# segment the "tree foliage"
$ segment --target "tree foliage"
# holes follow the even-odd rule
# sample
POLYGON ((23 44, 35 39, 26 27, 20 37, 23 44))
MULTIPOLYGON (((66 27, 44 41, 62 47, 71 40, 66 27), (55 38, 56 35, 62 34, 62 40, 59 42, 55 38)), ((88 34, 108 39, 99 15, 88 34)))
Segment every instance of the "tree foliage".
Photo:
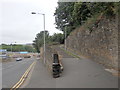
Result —
POLYGON ((11 48, 13 52, 27 51, 30 52, 36 52, 35 48, 33 48, 33 46, 28 45, 24 45, 12 44, 13 45, 9 44, 11 45, 3 44, 1 46, 0 44, 2 50, 3 49, 7 49, 7 51, 11 51, 11 48))
MULTIPOLYGON (((50 36, 48 31, 45 31, 45 44, 50 44, 54 42, 60 43, 60 44, 64 42, 64 38, 63 34, 59 33, 57 34, 56 32, 54 35, 50 36)), ((33 46, 34 46, 38 53, 40 53, 40 48, 43 46, 44 42, 44 31, 41 31, 41 32, 37 34, 34 41, 33 42, 33 46)))
POLYGON ((76 27, 80 26, 88 20, 88 18, 92 17, 96 14, 101 13, 105 13, 103 14, 107 16, 111 16, 115 15, 116 9, 116 5, 118 5, 118 3, 112 2, 58 2, 58 7, 56 9, 54 14, 55 18, 55 23, 57 26, 56 28, 64 32, 65 30, 67 31, 67 35, 69 35, 76 27))
MULTIPOLYGON (((33 40, 33 45, 39 54, 40 51, 40 47, 44 44, 44 31, 41 31, 41 32, 37 34, 34 41, 33 40)), ((45 36, 46 42, 50 41, 48 40, 49 36, 49 32, 47 31, 45 31, 45 36)))
MULTIPOLYGON (((72 26, 73 26, 72 13, 74 8, 74 4, 76 3, 72 2, 62 2, 64 3, 58 2, 58 8, 57 6, 56 10, 54 14, 57 27, 56 28, 62 31, 66 30, 64 29, 69 27, 72 26)), ((72 30, 73 27, 70 27, 72 28, 68 28, 72 30)))
MULTIPOLYGON (((50 43, 57 42, 61 44, 62 43, 64 43, 65 35, 64 35, 66 31, 66 33, 67 37, 76 27, 80 26, 88 20, 88 18, 90 18, 100 13, 104 13, 104 15, 109 16, 113 16, 115 14, 116 10, 116 4, 118 7, 118 3, 108 2, 98 2, 100 3, 96 2, 58 2, 58 8, 57 6, 54 14, 55 18, 55 23, 57 27, 56 28, 62 31, 63 31, 64 34, 59 33, 57 34, 55 33, 54 35, 50 36, 48 31, 45 31, 45 38, 46 42, 45 42, 46 44, 50 43)), ((42 47, 44 43, 44 31, 41 31, 41 32, 37 34, 35 40, 33 42, 34 47, 36 48, 37 52, 40 52, 40 47, 42 47)))
POLYGON ((51 36, 50 37, 50 42, 58 42, 59 44, 63 44, 64 42, 64 35, 60 33, 55 33, 51 36))

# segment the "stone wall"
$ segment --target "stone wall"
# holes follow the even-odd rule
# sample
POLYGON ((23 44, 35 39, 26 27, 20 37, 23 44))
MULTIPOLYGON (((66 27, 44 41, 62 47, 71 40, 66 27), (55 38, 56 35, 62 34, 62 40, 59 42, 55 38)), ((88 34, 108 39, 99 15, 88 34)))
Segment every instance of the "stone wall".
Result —
MULTIPOLYGON (((77 54, 84 56, 90 59, 102 64, 108 68, 112 68, 117 69, 118 67, 118 24, 117 20, 118 22, 117 16, 111 18, 107 18, 102 16, 102 17, 99 22, 95 28, 93 25, 92 30, 92 32, 90 32, 89 28, 85 28, 85 25, 80 27, 75 30, 68 36, 66 42, 67 40, 67 49, 70 50, 71 50, 77 54)), ((89 27, 92 24, 88 24, 89 27)))
MULTIPOLYGON (((57 52, 54 48, 53 49, 51 45, 46 45, 45 47, 45 66, 51 71, 52 70, 53 58, 53 54, 57 53, 57 52)), ((40 61, 41 59, 44 64, 44 48, 42 47, 41 46, 40 53, 40 61)))

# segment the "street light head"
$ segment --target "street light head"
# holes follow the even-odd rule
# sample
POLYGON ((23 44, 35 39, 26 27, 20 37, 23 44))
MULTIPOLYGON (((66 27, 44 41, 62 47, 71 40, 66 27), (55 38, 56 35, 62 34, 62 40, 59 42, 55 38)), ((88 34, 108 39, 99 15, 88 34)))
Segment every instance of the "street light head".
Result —
POLYGON ((36 12, 31 12, 31 14, 36 14, 36 12))

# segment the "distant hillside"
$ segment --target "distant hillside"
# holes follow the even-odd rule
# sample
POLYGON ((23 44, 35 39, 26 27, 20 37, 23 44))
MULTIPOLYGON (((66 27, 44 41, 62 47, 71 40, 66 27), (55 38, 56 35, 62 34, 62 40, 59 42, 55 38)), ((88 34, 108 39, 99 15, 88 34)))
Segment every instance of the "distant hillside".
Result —
POLYGON ((17 52, 22 51, 35 52, 36 52, 35 47, 34 49, 32 45, 18 44, 6 45, 8 44, 3 44, 1 45, 0 46, 1 49, 6 49, 8 51, 17 52))

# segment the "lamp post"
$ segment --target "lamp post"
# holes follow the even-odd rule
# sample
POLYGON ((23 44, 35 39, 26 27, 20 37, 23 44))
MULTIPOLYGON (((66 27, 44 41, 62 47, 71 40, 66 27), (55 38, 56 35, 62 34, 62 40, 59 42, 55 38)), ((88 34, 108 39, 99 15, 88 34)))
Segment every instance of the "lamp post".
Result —
POLYGON ((43 19, 44 25, 43 24, 44 30, 44 65, 46 63, 45 58, 45 14, 41 13, 31 12, 31 14, 38 14, 43 15, 43 19))
POLYGON ((65 51, 66 49, 66 29, 65 31, 65 51))
POLYGON ((66 46, 67 42, 66 38, 67 34, 66 30, 67 30, 65 26, 64 36, 65 34, 65 41, 64 39, 65 45, 65 51, 67 49, 66 46))

